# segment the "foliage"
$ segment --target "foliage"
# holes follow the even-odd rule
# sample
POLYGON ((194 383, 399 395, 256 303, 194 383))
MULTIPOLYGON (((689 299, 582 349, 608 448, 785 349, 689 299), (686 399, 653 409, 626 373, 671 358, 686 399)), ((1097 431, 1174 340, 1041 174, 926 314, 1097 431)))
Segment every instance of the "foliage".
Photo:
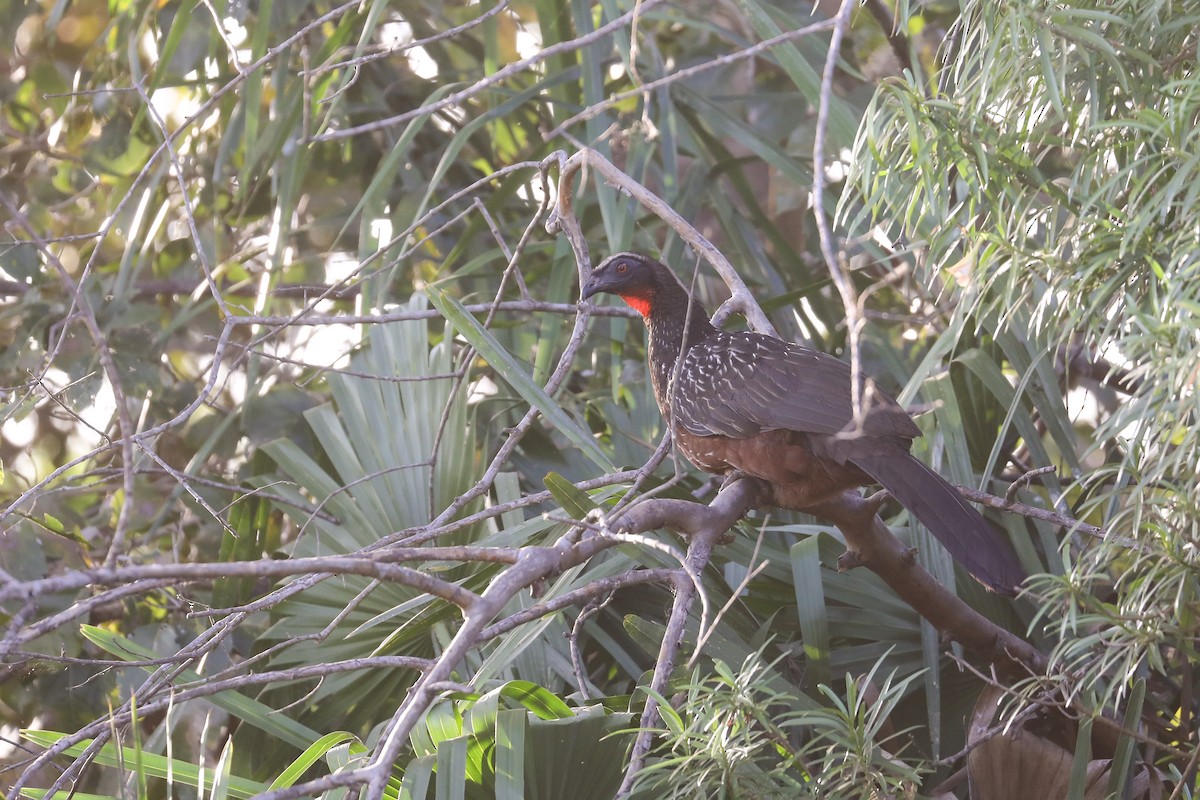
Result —
POLYGON ((1200 438, 1195 377, 1200 362, 1197 217, 1195 172, 1200 166, 1193 122, 1200 111, 1200 84, 1188 57, 1200 8, 1189 4, 1021 3, 968 5, 947 47, 946 80, 939 86, 898 79, 883 84, 858 138, 855 179, 872 219, 895 240, 919 241, 929 270, 951 267, 963 285, 960 311, 988 333, 1037 337, 1046 343, 1042 356, 1065 358, 1065 387, 1087 393, 1095 408, 1075 422, 1087 444, 1076 466, 1064 460, 1071 484, 1048 492, 1047 501, 1068 504, 1080 519, 1101 520, 1112 537, 1103 541, 1068 539, 1065 574, 1036 582, 1062 693, 1095 708, 1124 702, 1137 681, 1153 674, 1187 688, 1157 698, 1168 729, 1196 717, 1188 699, 1194 680, 1200 491, 1196 479, 1200 438), (1082 352, 1101 353, 1105 360, 1089 364, 1082 352))
MULTIPOLYGON (((930 404, 923 455, 956 482, 1002 495, 1027 467, 1054 464, 1063 471, 1019 486, 1015 498, 1103 527, 1107 541, 1063 532, 1045 519, 993 513, 1036 578, 1031 596, 1012 603, 975 587, 906 515, 888 517, 928 569, 978 611, 1050 652, 1053 666, 1008 713, 1018 726, 1035 719, 1081 764, 1111 756, 1114 787, 1138 770, 1194 796, 1197 485, 1196 371, 1194 10, 1189 4, 867 4, 851 18, 831 92, 821 89, 834 10, 760 0, 700 5, 646 0, 487 2, 23 2, 1 0, 3 71, 0 276, 0 447, 3 737, 28 730, 0 765, 13 795, 177 796, 341 796, 373 775, 365 796, 611 797, 622 778, 680 577, 678 539, 666 532, 602 544, 580 519, 636 490, 690 500, 703 483, 677 463, 640 475, 663 432, 642 368, 642 328, 620 309, 579 317, 576 260, 568 239, 545 232, 566 153, 590 145, 700 229, 731 259, 782 335, 846 354, 845 312, 818 247, 811 184, 823 180, 849 274, 868 314, 860 336, 864 368, 909 404, 930 404), (820 104, 833 164, 815 176, 812 156, 820 104), (590 548, 587 557, 517 580, 553 554, 590 548), (1075 413, 1085 387, 1092 415, 1075 413)), ((810 518, 775 513, 745 520, 696 578, 712 613, 690 609, 684 651, 700 654, 671 697, 639 795, 804 792, 826 797, 934 791, 962 765, 984 680, 954 662, 935 631, 870 572, 835 570, 842 543, 810 518)), ((689 273, 696 264, 679 232, 599 179, 574 194, 573 216, 596 253, 640 248, 689 273)), ((727 288, 703 268, 698 290, 711 311, 727 288)))
POLYGON ((829 704, 827 708, 791 687, 783 676, 752 653, 736 672, 718 658, 710 676, 697 675, 684 688, 678 711, 663 700, 663 757, 640 774, 639 788, 649 797, 674 798, 881 796, 912 792, 918 777, 915 770, 886 753, 896 742, 885 730, 890 716, 919 672, 893 685, 891 676, 869 700, 862 688, 875 680, 875 667, 860 682, 847 674, 845 696, 824 683, 817 687, 829 704))

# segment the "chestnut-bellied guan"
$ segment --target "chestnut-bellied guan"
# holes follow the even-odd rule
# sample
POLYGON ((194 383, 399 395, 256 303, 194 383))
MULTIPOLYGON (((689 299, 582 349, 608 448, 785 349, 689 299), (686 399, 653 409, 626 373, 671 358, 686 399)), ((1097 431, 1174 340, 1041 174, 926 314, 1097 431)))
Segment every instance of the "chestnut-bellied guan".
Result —
POLYGON ((878 482, 919 520, 978 581, 998 592, 1012 595, 1025 576, 1011 546, 949 483, 909 452, 912 440, 921 433, 904 409, 865 380, 859 393, 866 412, 854 420, 851 367, 833 356, 756 332, 718 330, 669 267, 641 254, 618 253, 601 262, 582 287, 583 300, 602 292, 619 295, 643 316, 649 334, 648 361, 656 401, 680 451, 703 471, 723 475, 740 472, 768 483, 773 504, 796 510, 810 509, 852 488, 878 482))

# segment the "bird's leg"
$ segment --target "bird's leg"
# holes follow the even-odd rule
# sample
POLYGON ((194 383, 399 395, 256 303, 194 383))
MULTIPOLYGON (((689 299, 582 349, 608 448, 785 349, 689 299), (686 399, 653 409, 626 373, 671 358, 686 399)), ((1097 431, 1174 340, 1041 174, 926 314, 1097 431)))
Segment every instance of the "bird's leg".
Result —
POLYGON ((714 489, 718 492, 726 488, 741 479, 754 479, 754 476, 737 469, 734 469, 724 474, 712 476, 707 480, 695 491, 691 494, 697 499, 702 499, 713 493, 714 489))
MULTIPOLYGON (((884 488, 864 498, 865 507, 871 514, 878 515, 879 511, 883 504, 894 498, 892 494, 884 488)), ((851 557, 851 551, 847 550, 839 559, 839 569, 845 570, 861 565, 858 561, 858 554, 856 553, 851 557), (843 557, 848 562, 844 567, 841 562, 843 557), (848 563, 852 561, 856 563, 848 563)), ((905 560, 910 563, 915 562, 918 551, 917 547, 909 547, 905 555, 905 560)))
POLYGON ((757 480, 756 477, 736 468, 724 474, 720 487, 722 490, 739 480, 746 479, 757 480))
POLYGON ((884 503, 893 498, 892 494, 885 489, 882 489, 866 497, 867 508, 874 514, 877 514, 884 503))

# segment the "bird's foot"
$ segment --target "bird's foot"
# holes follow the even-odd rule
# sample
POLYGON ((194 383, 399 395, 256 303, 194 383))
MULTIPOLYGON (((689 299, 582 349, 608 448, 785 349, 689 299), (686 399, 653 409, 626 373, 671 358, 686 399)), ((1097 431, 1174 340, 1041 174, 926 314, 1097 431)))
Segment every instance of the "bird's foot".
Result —
POLYGON ((718 493, 739 480, 744 479, 754 479, 754 476, 739 470, 734 470, 723 475, 713 475, 691 494, 697 500, 703 500, 715 492, 718 493))
POLYGON ((723 490, 737 481, 744 479, 755 479, 753 476, 741 470, 735 469, 724 475, 719 489, 723 490))
POLYGON ((882 489, 865 498, 867 507, 872 514, 877 514, 880 508, 889 500, 893 499, 893 495, 885 489, 882 489))

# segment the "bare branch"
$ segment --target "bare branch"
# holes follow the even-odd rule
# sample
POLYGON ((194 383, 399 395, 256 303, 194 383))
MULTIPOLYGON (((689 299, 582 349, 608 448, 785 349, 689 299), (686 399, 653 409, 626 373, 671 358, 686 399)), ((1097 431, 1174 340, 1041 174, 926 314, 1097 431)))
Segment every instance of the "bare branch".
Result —
POLYGON ((961 495, 972 501, 1001 511, 1047 522, 1061 527, 1069 531, 1079 532, 1102 540, 1114 542, 1126 547, 1141 551, 1145 549, 1141 543, 1131 538, 1117 536, 1104 529, 1056 512, 1012 501, 965 486, 955 486, 961 495))
MULTIPOLYGON (((607 181, 645 206, 663 220, 687 243, 716 270, 731 291, 731 297, 714 314, 714 320, 719 320, 734 312, 744 314, 752 327, 757 331, 774 335, 774 328, 749 291, 742 278, 725 257, 713 244, 659 197, 621 171, 596 150, 584 148, 563 161, 560 167, 558 197, 558 204, 546 224, 547 230, 554 232, 562 230, 563 220, 573 219, 572 207, 575 175, 585 166, 595 170, 607 181)), ((581 274, 581 285, 587 275, 581 274)))
POLYGON ((861 314, 856 293, 838 258, 833 235, 825 210, 826 166, 826 141, 834 76, 840 54, 841 44, 850 23, 851 16, 858 3, 853 0, 844 0, 837 15, 823 72, 813 146, 813 212, 817 227, 821 251, 828 270, 842 300, 845 313, 852 378, 851 382, 852 404, 856 426, 861 427, 865 411, 869 406, 867 399, 862 396, 863 388, 859 379, 862 374, 859 339, 861 331, 861 314))
MULTIPOLYGON (((712 549, 720 538, 761 499, 761 486, 754 480, 736 480, 727 484, 708 506, 696 503, 666 499, 650 500, 629 509, 621 518, 622 527, 630 531, 642 531, 668 527, 689 534, 687 561, 689 573, 700 575, 711 559, 712 549)), ((686 624, 697 593, 696 583, 690 580, 675 580, 676 593, 656 662, 650 689, 659 695, 665 694, 668 681, 675 667, 686 624)), ((650 749, 654 726, 658 718, 658 705, 653 695, 648 695, 622 784, 617 796, 623 796, 629 793, 650 749)))
MULTIPOLYGON (((408 585, 450 601, 467 612, 479 598, 473 592, 419 571, 397 566, 388 561, 430 559, 425 549, 414 551, 401 550, 368 556, 336 556, 233 562, 178 564, 167 563, 122 567, 105 567, 72 571, 52 577, 0 586, 0 602, 76 590, 92 585, 117 584, 133 581, 174 580, 204 580, 233 577, 275 578, 311 574, 355 574, 408 585)), ((510 562, 516 557, 510 552, 487 549, 453 548, 457 553, 471 551, 471 557, 483 561, 510 562)))

